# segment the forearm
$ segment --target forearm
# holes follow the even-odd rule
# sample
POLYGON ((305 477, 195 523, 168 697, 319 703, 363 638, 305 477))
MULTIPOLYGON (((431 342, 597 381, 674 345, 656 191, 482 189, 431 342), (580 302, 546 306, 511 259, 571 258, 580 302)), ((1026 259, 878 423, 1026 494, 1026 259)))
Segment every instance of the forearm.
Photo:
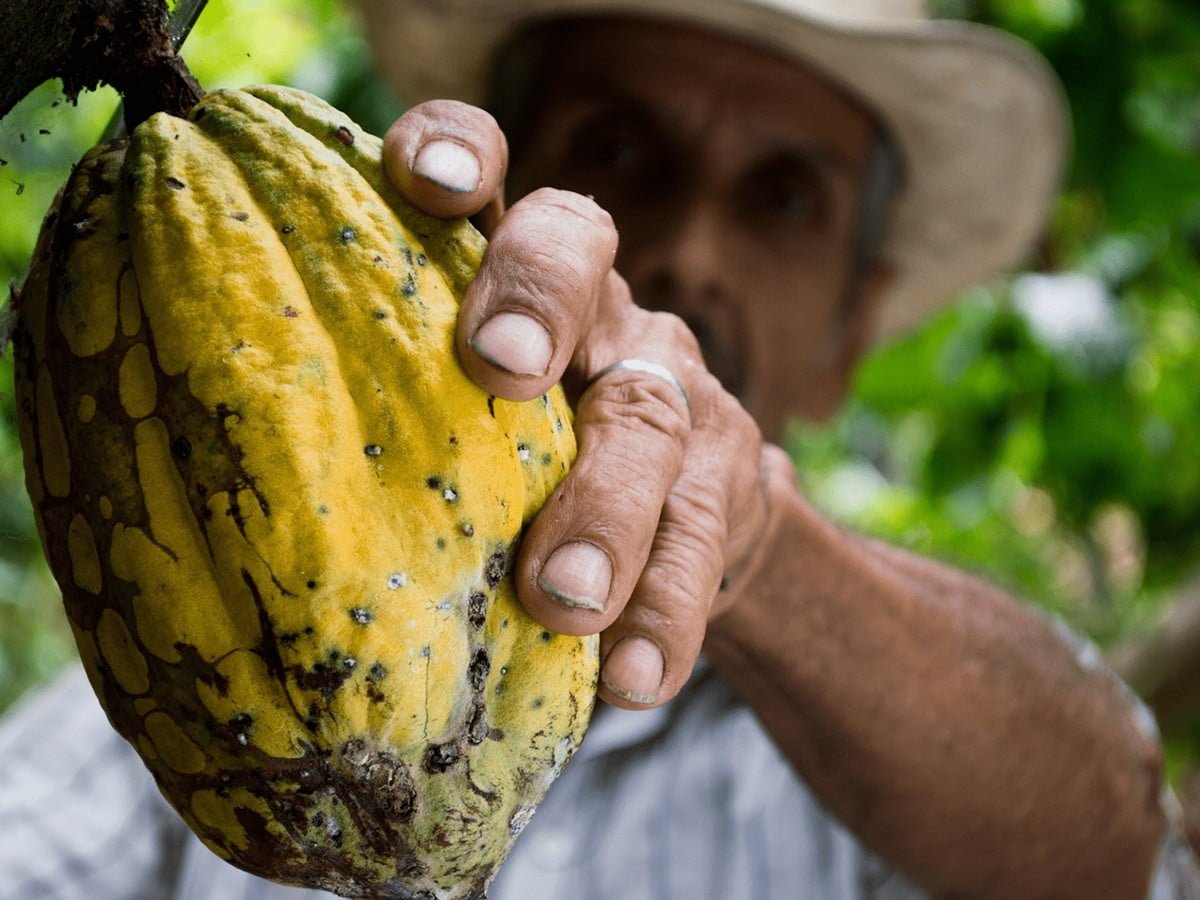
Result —
POLYGON ((940 896, 1137 898, 1144 891, 1163 825, 1158 803, 1160 752, 1157 742, 1134 718, 1123 694, 1106 673, 1076 658, 1045 622, 990 585, 935 563, 845 533, 820 519, 793 490, 774 490, 771 528, 756 561, 733 585, 734 599, 711 625, 705 651, 759 714, 769 731, 822 801, 866 843, 940 896))

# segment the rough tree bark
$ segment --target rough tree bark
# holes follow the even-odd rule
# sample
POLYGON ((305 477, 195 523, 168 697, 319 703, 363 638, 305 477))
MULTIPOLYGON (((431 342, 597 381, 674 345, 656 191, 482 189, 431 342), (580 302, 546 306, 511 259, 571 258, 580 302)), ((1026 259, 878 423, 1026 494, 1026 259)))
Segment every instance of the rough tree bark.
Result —
POLYGON ((167 9, 164 0, 0 0, 0 113, 1 118, 32 89, 55 76, 62 79, 64 90, 70 98, 103 82, 111 85, 124 95, 127 123, 133 126, 158 109, 182 113, 197 101, 202 92, 174 51, 166 29, 167 9))

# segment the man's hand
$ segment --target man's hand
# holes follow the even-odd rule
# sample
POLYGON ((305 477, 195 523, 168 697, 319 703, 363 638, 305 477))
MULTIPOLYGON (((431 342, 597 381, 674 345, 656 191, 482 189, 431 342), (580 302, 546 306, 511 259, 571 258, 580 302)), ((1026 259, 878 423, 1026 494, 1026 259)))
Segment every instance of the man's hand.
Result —
MULTIPOLYGON (((550 629, 567 634, 601 633, 602 698, 627 709, 651 707, 671 699, 687 680, 699 651, 725 575, 743 565, 768 515, 759 476, 764 449, 756 422, 705 368, 696 339, 677 316, 639 309, 613 265, 619 237, 610 216, 588 197, 544 187, 505 210, 502 196, 508 146, 494 119, 484 111, 452 101, 434 101, 411 109, 391 127, 385 139, 384 162, 390 178, 414 205, 439 217, 474 216, 491 241, 478 276, 465 296, 458 323, 457 346, 462 367, 477 384, 496 396, 515 401, 535 399, 561 380, 578 399, 575 425, 579 443, 579 460, 526 533, 515 573, 520 599, 533 617, 550 629), (607 367, 629 359, 649 361, 673 372, 679 386, 655 374, 607 367)), ((779 465, 782 452, 768 448, 766 459, 779 465)))

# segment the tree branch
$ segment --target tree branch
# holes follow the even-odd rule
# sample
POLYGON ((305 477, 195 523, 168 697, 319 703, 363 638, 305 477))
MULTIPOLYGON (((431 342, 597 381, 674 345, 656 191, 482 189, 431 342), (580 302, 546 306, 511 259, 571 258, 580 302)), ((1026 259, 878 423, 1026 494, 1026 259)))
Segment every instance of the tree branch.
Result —
POLYGON ((175 52, 166 29, 167 11, 164 0, 0 0, 0 71, 14 73, 0 84, 0 118, 7 114, 29 91, 51 78, 59 77, 68 96, 74 98, 82 89, 93 89, 101 83, 111 84, 125 96, 127 122, 132 126, 160 109, 180 115, 198 100, 202 92, 175 52))

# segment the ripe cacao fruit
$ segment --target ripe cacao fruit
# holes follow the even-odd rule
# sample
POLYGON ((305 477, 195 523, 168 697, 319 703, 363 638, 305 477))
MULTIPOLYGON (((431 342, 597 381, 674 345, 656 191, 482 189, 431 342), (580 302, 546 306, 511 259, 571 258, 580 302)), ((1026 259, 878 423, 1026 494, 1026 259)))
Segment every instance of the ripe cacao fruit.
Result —
POLYGON ((458 302, 478 267, 485 243, 469 224, 429 219, 403 202, 382 173, 380 142, 323 102, 296 90, 270 87, 209 93, 185 119, 159 113, 123 140, 92 150, 77 167, 43 228, 14 333, 17 399, 27 478, 40 532, 89 678, 114 727, 138 750, 168 800, 209 848, 232 863, 264 877, 348 896, 451 899, 479 897, 545 791, 582 738, 595 696, 597 640, 548 633, 523 612, 508 573, 519 533, 566 473, 575 451, 569 408, 559 390, 526 404, 494 399, 470 382, 455 360, 454 333, 458 302))

